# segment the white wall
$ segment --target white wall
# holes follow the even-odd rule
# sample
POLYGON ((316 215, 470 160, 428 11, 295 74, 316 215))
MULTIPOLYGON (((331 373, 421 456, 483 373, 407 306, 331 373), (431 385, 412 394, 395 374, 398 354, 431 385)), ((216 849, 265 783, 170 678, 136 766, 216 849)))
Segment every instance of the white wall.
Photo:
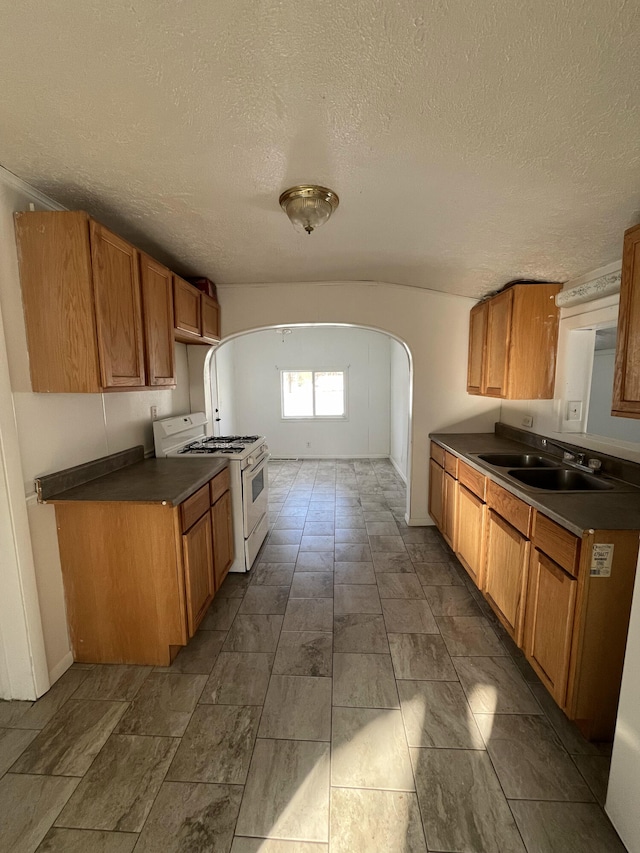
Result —
POLYGON ((413 362, 413 377, 410 485, 410 524, 431 524, 427 511, 429 431, 492 432, 500 410, 495 401, 471 396, 466 393, 466 376, 469 312, 474 300, 433 291, 377 282, 315 282, 302 283, 218 286, 222 312, 222 330, 224 336, 272 325, 290 326, 297 323, 350 323, 388 332, 405 342, 411 351, 413 362))
POLYGON ((594 353, 591 387, 588 412, 587 426, 589 433, 607 436, 624 441, 640 443, 640 421, 636 419, 616 417, 611 416, 615 359, 615 350, 599 350, 594 353))
POLYGON ((408 455, 408 436, 410 393, 410 375, 408 355, 405 348, 395 340, 390 339, 390 458, 394 466, 406 483, 407 477, 408 455))
MULTIPOLYGON (((0 578, 3 590, 15 585, 22 591, 21 609, 39 605, 48 673, 51 681, 56 680, 71 663, 53 507, 38 505, 35 500, 32 478, 106 455, 142 443, 149 452, 153 447, 150 407, 157 406, 159 418, 190 410, 187 347, 177 344, 177 389, 103 394, 35 394, 31 392, 26 339, 13 226, 13 212, 27 209, 30 201, 39 209, 52 209, 56 204, 4 171, 0 169, 0 308, 6 345, 0 339, 0 361, 5 357, 11 389, 10 421, 0 420, 0 441, 4 445, 13 438, 15 442, 15 463, 20 472, 8 484, 11 505, 9 511, 0 504, 0 512, 6 521, 7 511, 11 513, 12 529, 20 529, 21 523, 28 534, 18 543, 23 561, 22 568, 3 560, 0 566, 0 578), (37 593, 30 594, 27 579, 29 561, 34 568, 37 593)), ((22 686, 13 688, 11 698, 36 698, 27 681, 22 686)))
POLYGON ((233 346, 232 358, 222 361, 223 371, 218 372, 219 393, 222 402, 233 400, 234 429, 243 434, 259 433, 267 436, 271 452, 276 457, 372 457, 389 455, 389 392, 390 374, 389 337, 380 333, 349 327, 321 326, 294 328, 285 336, 273 329, 244 335, 219 348, 215 359, 219 361, 227 346, 233 346), (307 420, 283 420, 281 414, 280 373, 281 369, 335 369, 347 372, 347 419, 307 420), (232 374, 228 369, 229 360, 233 365, 232 374))

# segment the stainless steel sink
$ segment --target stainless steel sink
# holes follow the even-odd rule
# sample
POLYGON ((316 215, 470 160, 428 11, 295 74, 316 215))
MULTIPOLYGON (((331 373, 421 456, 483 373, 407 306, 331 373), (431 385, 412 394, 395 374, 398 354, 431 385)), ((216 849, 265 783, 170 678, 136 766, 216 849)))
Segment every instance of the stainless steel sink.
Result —
POLYGON ((543 470, 508 470, 509 476, 530 487, 552 491, 595 491, 610 490, 616 487, 613 484, 596 476, 592 476, 575 470, 558 468, 552 469, 547 468, 543 470))
POLYGON ((477 458, 487 463, 498 467, 513 468, 552 468, 559 464, 559 463, 541 456, 532 454, 516 454, 494 453, 488 453, 486 454, 478 454, 477 458))

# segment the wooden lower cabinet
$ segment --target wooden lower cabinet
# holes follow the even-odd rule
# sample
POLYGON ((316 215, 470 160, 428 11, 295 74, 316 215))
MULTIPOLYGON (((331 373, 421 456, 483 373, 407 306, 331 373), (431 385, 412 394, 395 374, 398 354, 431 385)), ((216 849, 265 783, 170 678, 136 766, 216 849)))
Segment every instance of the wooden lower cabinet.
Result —
POLYGON ((486 542, 486 560, 483 589, 485 595, 500 620, 513 640, 520 646, 522 640, 525 600, 527 585, 529 548, 531 543, 526 538, 494 511, 489 509, 486 542))
POLYGON ((459 483, 457 492, 456 543, 455 552, 459 560, 475 584, 481 589, 483 576, 485 507, 484 502, 461 484, 459 483))
POLYGON ((443 480, 443 506, 442 533, 445 539, 451 548, 455 549, 456 520, 457 484, 456 478, 445 472, 443 480))
POLYGON ((213 598, 215 590, 212 533, 212 521, 208 510, 182 538, 189 637, 194 635, 207 609, 213 598))
POLYGON ((215 590, 219 589, 227 574, 234 558, 233 530, 231 508, 231 493, 227 490, 215 503, 211 509, 211 516, 213 527, 213 543, 214 557, 213 561, 215 574, 215 590))
POLYGON ((444 469, 432 459, 430 460, 429 493, 429 498, 428 511, 438 527, 442 530, 444 515, 444 469))
POLYGON ((195 632, 231 564, 233 536, 227 469, 179 506, 127 501, 102 502, 54 501, 70 638, 75 662, 169 665, 173 657, 195 632), (212 508, 209 494, 216 495, 212 508))
POLYGON ((561 707, 565 707, 578 581, 536 548, 532 548, 527 601, 524 650, 530 662, 550 693, 561 707))

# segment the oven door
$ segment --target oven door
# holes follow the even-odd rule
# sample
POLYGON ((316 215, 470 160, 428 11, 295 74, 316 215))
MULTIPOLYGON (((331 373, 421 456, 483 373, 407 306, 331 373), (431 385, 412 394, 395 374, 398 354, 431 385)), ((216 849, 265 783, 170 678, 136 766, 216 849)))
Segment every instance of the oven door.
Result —
POLYGON ((267 513, 268 509, 268 469, 267 464, 270 457, 270 453, 265 453, 253 466, 242 471, 243 521, 245 539, 248 539, 251 534, 267 513))

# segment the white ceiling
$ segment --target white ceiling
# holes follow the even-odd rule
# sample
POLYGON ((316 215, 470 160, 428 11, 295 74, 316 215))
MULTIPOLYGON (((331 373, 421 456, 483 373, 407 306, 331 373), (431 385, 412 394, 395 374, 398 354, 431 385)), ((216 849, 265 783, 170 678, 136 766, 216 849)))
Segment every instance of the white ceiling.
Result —
POLYGON ((517 277, 566 280, 621 257, 622 230, 640 220, 640 10, 637 0, 401 0, 81 0, 0 0, 0 164, 68 206, 84 208, 152 251, 185 272, 202 272, 221 283, 351 279, 380 280, 476 296, 517 277), (299 182, 318 182, 336 190, 342 202, 331 221, 311 237, 295 232, 277 204, 280 191, 299 182))

